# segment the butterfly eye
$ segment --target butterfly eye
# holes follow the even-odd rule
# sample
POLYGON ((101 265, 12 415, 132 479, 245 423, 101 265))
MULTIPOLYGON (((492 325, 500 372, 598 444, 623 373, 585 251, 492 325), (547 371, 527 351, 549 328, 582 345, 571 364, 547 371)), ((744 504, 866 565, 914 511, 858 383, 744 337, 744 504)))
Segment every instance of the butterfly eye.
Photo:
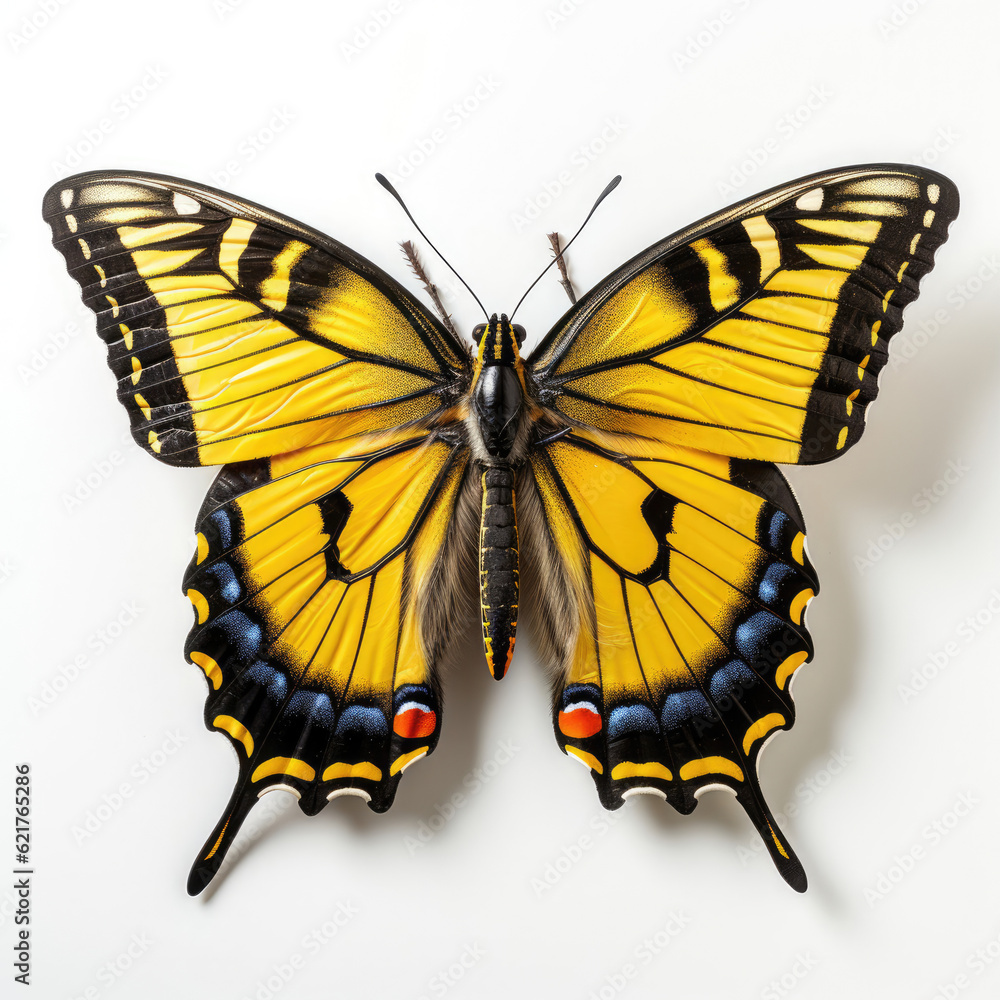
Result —
POLYGON ((526 336, 526 332, 523 326, 519 324, 513 324, 512 327, 517 344, 520 349, 526 336))
POLYGON ((481 339, 483 334, 487 329, 487 325, 482 323, 476 325, 473 330, 472 333, 473 340, 478 343, 481 339))

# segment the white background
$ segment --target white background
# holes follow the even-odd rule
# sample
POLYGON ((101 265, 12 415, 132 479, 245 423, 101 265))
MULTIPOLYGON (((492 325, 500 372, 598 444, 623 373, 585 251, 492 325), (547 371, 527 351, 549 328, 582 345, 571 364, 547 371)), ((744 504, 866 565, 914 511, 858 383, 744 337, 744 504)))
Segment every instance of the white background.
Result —
MULTIPOLYGON (((983 1, 808 4, 777 0, 688 3, 510 0, 492 5, 430 0, 389 0, 315 2, 12 0, 0 19, 5 132, 0 250, 5 302, 0 387, 2 449, 3 769, 10 790, 14 762, 31 761, 34 775, 34 996, 64 998, 556 997, 797 998, 995 997, 1000 984, 997 680, 1000 626, 997 429, 1000 418, 997 5, 983 1), (74 170, 127 166, 215 183, 329 232, 414 287, 395 244, 415 233, 371 175, 391 172, 415 214, 492 310, 508 310, 548 258, 546 230, 572 231, 611 175, 626 178, 570 254, 574 276, 584 288, 652 242, 726 203, 811 171, 865 161, 925 162, 958 182, 964 208, 897 340, 864 441, 839 462, 789 472, 805 512, 823 591, 809 612, 817 653, 796 684, 799 723, 765 753, 761 783, 810 875, 811 890, 799 897, 778 878, 736 802, 709 794, 690 818, 648 798, 606 815, 583 768, 561 755, 552 737, 548 685, 526 636, 504 684, 490 681, 473 637, 447 680, 445 722, 437 754, 408 773, 388 815, 343 798, 311 821, 273 794, 251 816, 236 860, 200 899, 185 895, 187 868, 225 805, 237 770, 225 739, 202 728, 204 679, 181 655, 192 612, 178 585, 193 548, 192 522, 214 472, 161 467, 134 449, 95 330, 39 216, 43 190, 74 170), (919 670, 932 675, 919 692, 901 692, 919 670)), ((565 309, 562 289, 547 277, 518 315, 535 340, 565 309)), ((2 996, 28 995, 12 982, 10 892, 1 888, 2 996)), ((447 296, 464 331, 478 320, 467 294, 447 296)), ((440 264, 425 255, 442 287, 455 287, 440 264)))

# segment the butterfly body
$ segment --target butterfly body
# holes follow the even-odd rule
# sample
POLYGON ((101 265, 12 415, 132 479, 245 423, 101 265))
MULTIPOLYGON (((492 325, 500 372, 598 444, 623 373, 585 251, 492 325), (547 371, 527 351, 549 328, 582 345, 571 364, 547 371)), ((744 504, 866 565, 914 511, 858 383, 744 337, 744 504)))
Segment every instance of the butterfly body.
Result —
POLYGON ((234 793, 192 868, 188 891, 199 892, 213 877, 251 807, 266 792, 285 789, 309 815, 343 795, 359 796, 378 812, 390 807, 404 769, 436 749, 441 723, 439 668, 470 598, 478 588, 488 666, 500 678, 509 665, 522 603, 532 610, 539 654, 556 676, 552 721, 560 750, 588 768, 604 806, 618 809, 631 795, 656 795, 686 814, 711 787, 735 793, 788 884, 804 890, 806 874, 764 801, 756 771, 764 745, 796 721, 791 681, 814 651, 804 615, 820 584, 807 552, 802 514, 777 464, 811 464, 835 459, 860 440, 892 338, 959 209, 956 187, 939 173, 914 165, 874 164, 817 173, 764 192, 674 233, 614 271, 578 300, 525 359, 519 353, 523 331, 501 315, 477 330, 477 355, 383 270, 324 234, 253 203, 193 182, 129 171, 84 173, 59 182, 45 195, 44 216, 97 321, 137 445, 162 463, 223 466, 196 520, 196 551, 182 583, 195 615, 185 652, 206 678, 205 725, 228 736, 241 762, 234 793))
POLYGON ((515 493, 516 467, 522 465, 525 436, 530 430, 530 403, 519 346, 524 334, 523 328, 512 326, 506 314, 492 315, 488 323, 475 328, 479 341, 470 394, 469 415, 466 423, 480 475, 481 504, 480 509, 479 576, 484 648, 488 668, 495 679, 501 679, 510 667, 515 643, 519 597, 519 553, 515 493))

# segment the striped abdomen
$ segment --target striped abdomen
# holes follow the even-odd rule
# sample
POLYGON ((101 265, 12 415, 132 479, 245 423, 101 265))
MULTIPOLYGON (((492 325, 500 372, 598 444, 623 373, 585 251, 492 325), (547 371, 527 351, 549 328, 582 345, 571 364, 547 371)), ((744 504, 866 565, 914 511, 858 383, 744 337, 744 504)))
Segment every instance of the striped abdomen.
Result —
POLYGON ((519 598, 518 541, 515 507, 513 470, 508 466, 487 467, 482 476, 482 504, 479 567, 481 604, 483 617, 484 649, 489 669, 495 679, 501 679, 509 668, 515 642, 519 598))

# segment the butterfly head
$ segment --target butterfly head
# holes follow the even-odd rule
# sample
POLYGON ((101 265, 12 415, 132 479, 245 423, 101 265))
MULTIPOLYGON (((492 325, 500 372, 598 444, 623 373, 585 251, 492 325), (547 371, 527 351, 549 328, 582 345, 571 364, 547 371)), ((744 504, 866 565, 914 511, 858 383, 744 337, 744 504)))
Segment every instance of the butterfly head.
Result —
POLYGON ((487 324, 480 324, 475 327, 473 335, 478 344, 477 362, 480 367, 504 366, 519 367, 520 363, 519 349, 525 337, 525 329, 519 324, 511 324, 506 313, 499 317, 494 313, 487 324))

